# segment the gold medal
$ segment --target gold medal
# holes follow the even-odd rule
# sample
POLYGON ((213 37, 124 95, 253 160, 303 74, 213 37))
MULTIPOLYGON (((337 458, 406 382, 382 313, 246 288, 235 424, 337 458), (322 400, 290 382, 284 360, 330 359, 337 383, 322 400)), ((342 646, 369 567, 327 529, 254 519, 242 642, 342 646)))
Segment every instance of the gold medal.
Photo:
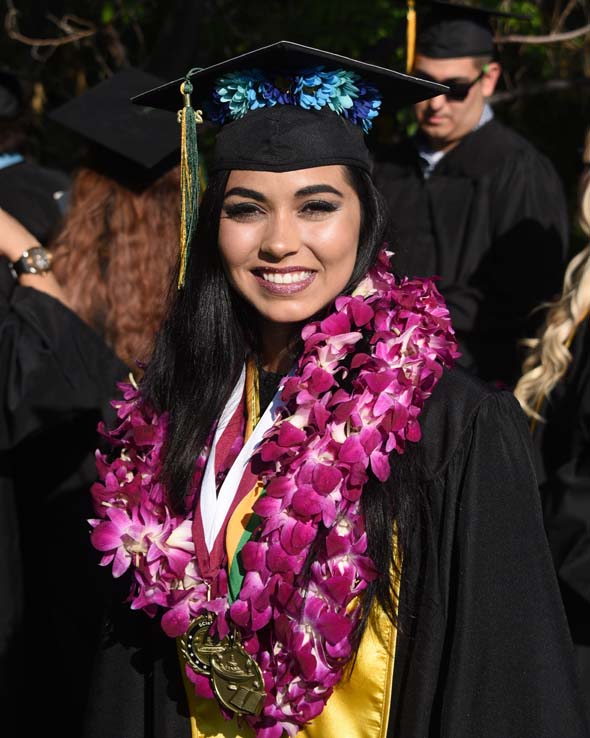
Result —
POLYGON ((225 651, 230 645, 229 639, 218 640, 209 632, 215 619, 214 615, 209 612, 194 619, 189 626, 186 633, 180 638, 180 646, 182 654, 193 669, 198 673, 209 676, 211 672, 211 660, 213 655, 225 651))
POLYGON ((245 650, 235 635, 232 640, 225 649, 212 655, 210 663, 211 671, 210 677, 214 693, 221 704, 236 714, 249 715, 260 715, 266 696, 262 671, 256 662, 245 650))

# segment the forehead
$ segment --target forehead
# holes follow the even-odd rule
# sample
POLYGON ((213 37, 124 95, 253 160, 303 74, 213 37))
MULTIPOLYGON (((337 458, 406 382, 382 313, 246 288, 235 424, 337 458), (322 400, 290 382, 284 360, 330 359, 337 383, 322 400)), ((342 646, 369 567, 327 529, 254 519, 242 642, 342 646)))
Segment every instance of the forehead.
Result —
POLYGON ((329 185, 341 191, 351 188, 345 167, 341 165, 331 165, 283 172, 279 172, 244 170, 232 170, 228 179, 226 191, 236 187, 243 187, 260 191, 276 193, 283 192, 295 192, 303 188, 315 185, 329 185))
POLYGON ((414 66, 416 72, 424 72, 436 80, 441 80, 465 77, 470 79, 479 70, 473 57, 466 57, 437 59, 417 54, 414 66))

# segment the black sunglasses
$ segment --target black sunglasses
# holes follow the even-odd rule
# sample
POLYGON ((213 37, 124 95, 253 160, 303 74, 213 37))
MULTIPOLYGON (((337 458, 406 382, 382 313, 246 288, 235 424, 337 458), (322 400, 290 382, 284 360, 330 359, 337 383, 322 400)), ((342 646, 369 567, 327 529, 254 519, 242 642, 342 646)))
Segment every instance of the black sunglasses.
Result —
POLYGON ((488 70, 488 65, 485 65, 480 73, 475 79, 470 82, 459 82, 454 79, 436 80, 428 75, 416 70, 413 74, 418 77, 427 81, 434 82, 447 86, 448 90, 443 93, 449 100, 458 101, 464 101, 468 95, 470 90, 476 83, 480 81, 488 70))

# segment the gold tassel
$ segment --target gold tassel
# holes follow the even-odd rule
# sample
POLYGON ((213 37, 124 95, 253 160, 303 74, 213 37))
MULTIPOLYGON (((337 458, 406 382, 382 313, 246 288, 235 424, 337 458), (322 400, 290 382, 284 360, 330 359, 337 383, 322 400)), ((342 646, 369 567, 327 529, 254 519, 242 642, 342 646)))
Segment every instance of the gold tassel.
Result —
POLYGON ((178 279, 178 289, 182 288, 185 280, 191 239, 198 220, 199 192, 200 177, 196 125, 203 122, 202 111, 192 109, 190 96, 193 88, 187 76, 179 88, 184 98, 184 107, 178 111, 178 120, 181 126, 181 149, 180 172, 181 200, 180 251, 180 263, 178 279))
POLYGON ((186 107, 179 111, 180 116, 181 132, 181 160, 180 164, 181 196, 181 214, 180 237, 180 263, 178 279, 178 288, 183 287, 186 272, 187 250, 187 215, 188 199, 190 190, 191 174, 188 164, 186 137, 186 127, 187 109, 186 107))
POLYGON ((407 20, 406 35, 407 45, 406 68, 407 73, 411 72, 414 64, 416 37, 416 21, 415 0, 408 0, 408 6, 406 18, 407 20))
POLYGON ((35 82, 33 86, 33 93, 30 105, 33 111, 37 114, 42 114, 44 110, 47 98, 43 84, 40 82, 35 82))

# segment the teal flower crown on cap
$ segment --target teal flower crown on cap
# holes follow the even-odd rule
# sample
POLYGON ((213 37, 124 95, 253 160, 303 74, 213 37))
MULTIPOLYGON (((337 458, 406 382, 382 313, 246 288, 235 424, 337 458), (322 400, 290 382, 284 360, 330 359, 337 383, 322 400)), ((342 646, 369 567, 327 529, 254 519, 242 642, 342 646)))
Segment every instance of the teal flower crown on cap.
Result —
POLYGON ((213 102, 205 106, 207 116, 214 122, 221 124, 242 118, 249 111, 277 105, 294 105, 302 108, 319 110, 326 107, 362 128, 365 134, 371 129, 373 119, 380 113, 381 96, 377 88, 364 82, 358 74, 347 70, 325 71, 323 65, 296 73, 282 73, 266 74, 258 69, 228 73, 217 80, 213 94, 213 102))

